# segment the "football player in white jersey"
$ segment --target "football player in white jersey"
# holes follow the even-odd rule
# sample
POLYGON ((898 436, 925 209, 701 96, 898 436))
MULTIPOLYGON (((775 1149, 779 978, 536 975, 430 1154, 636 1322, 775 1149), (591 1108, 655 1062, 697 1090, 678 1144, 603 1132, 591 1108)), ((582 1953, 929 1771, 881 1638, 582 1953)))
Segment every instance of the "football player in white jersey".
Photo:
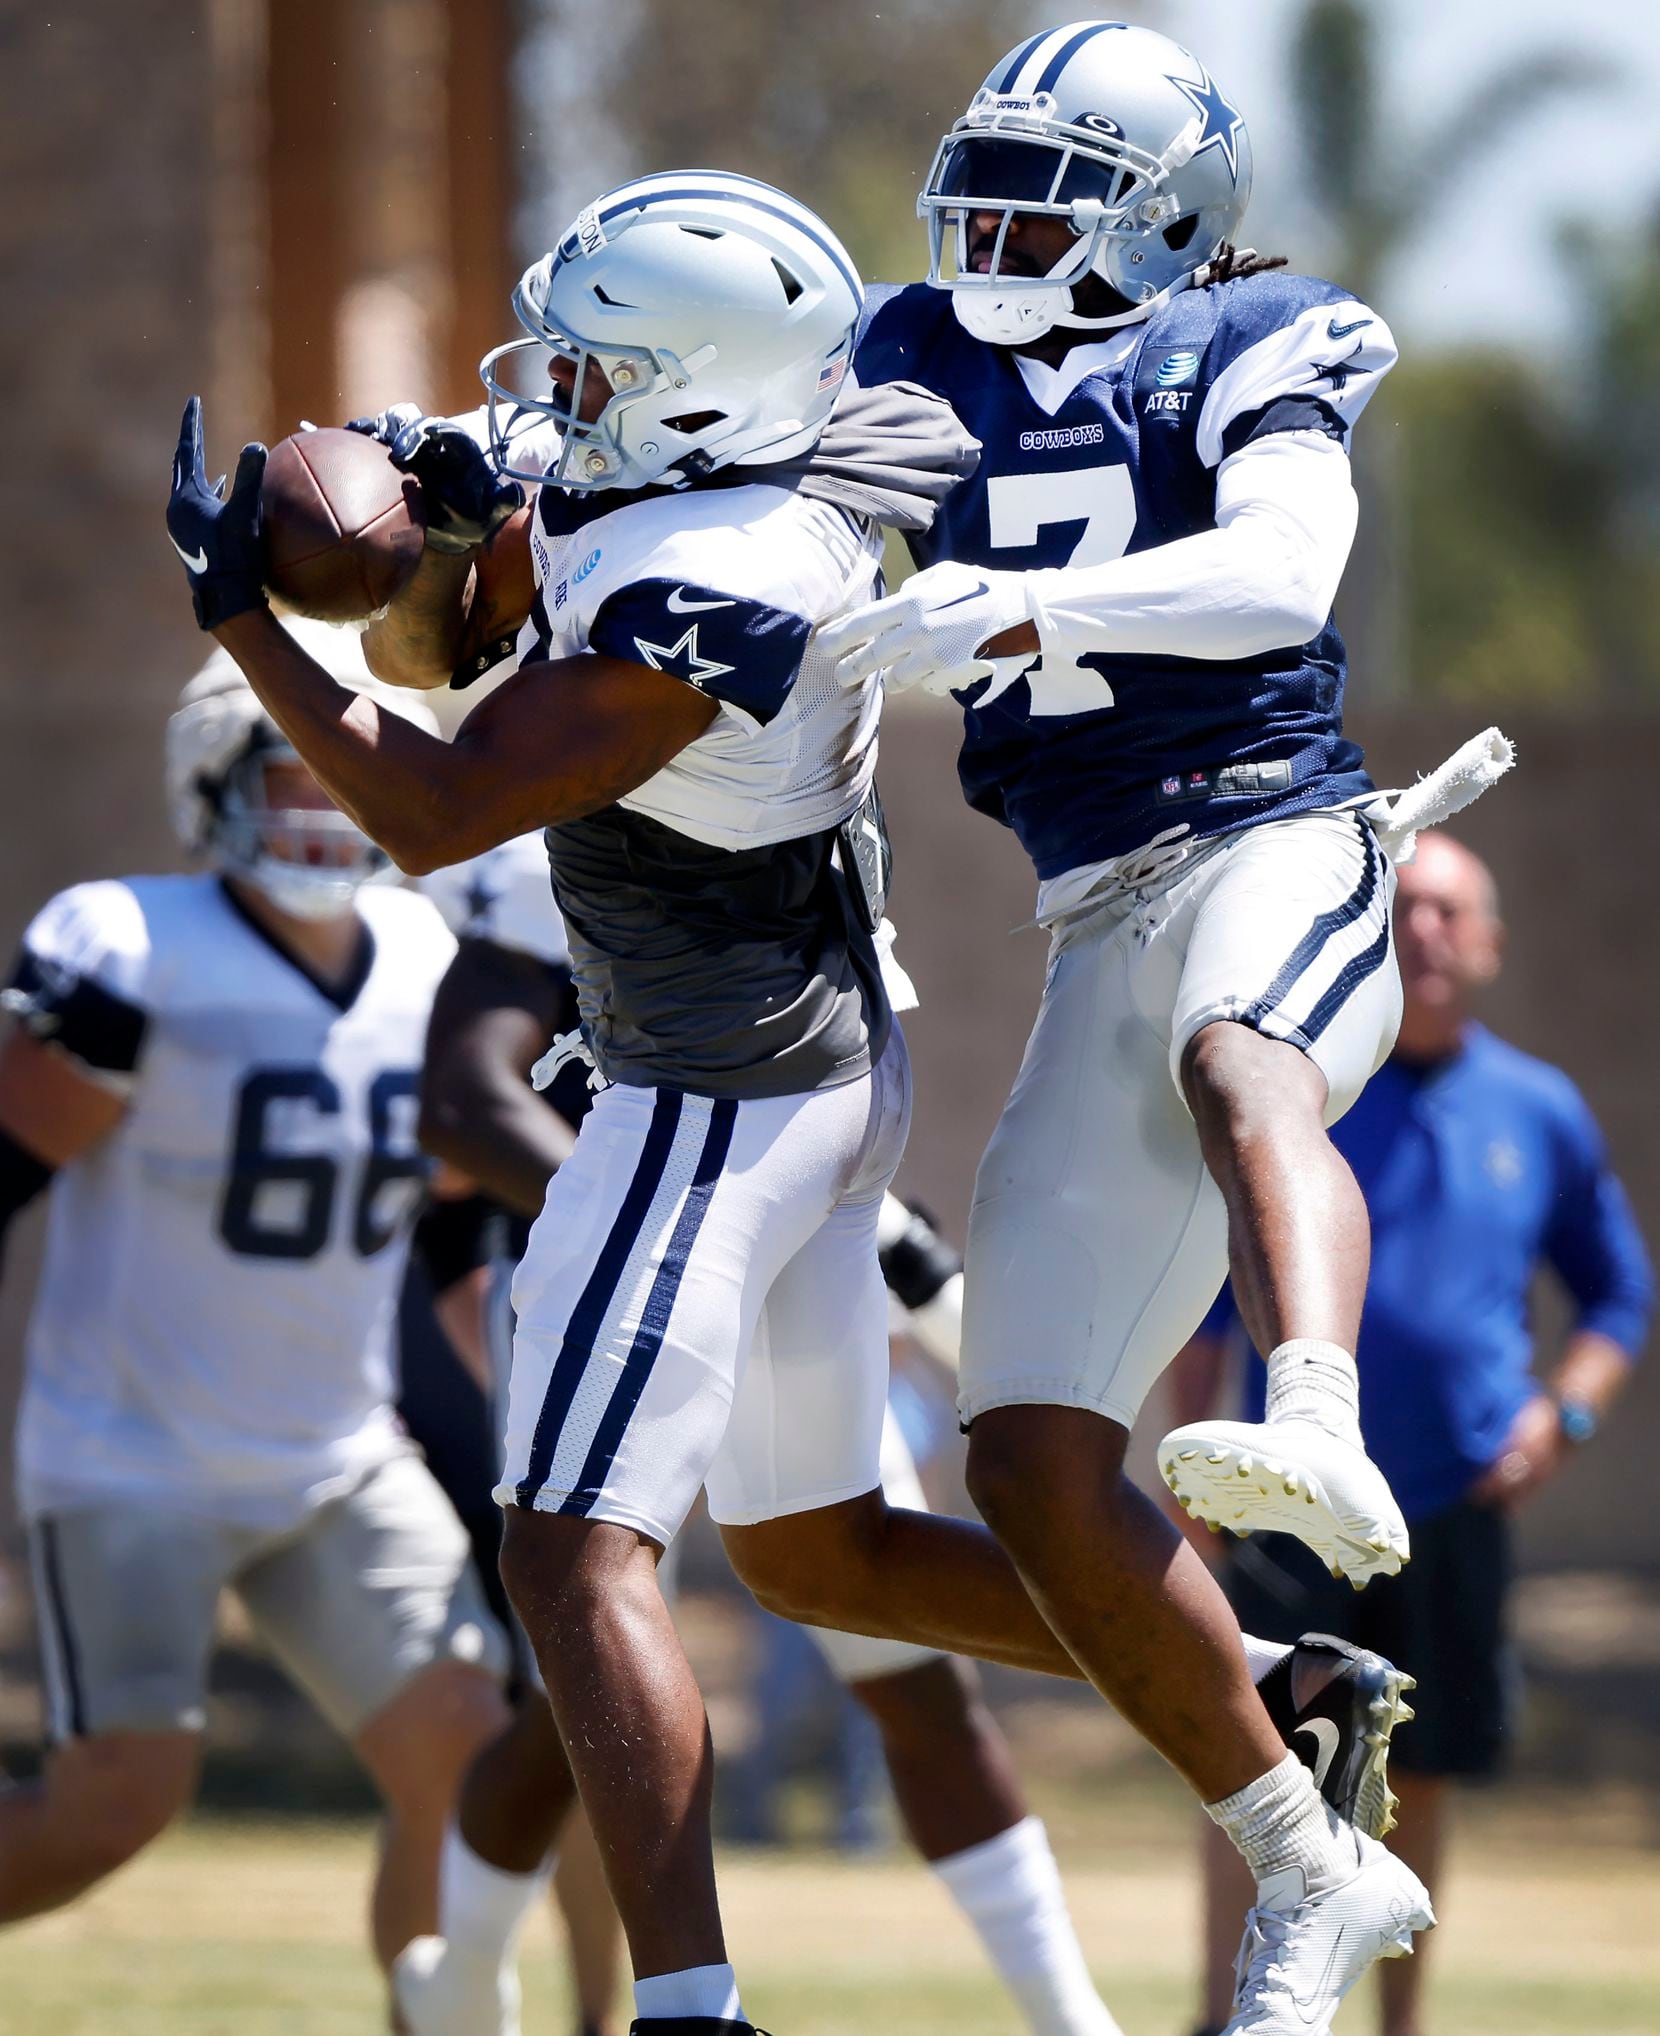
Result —
MULTIPOLYGON (((967 1665, 910 1644, 809 1627, 831 1668, 878 1725, 900 1814, 913 1841, 962 1908, 1025 2011, 1034 2036, 1111 2036, 1117 2027, 1090 1981, 1042 1822, 1027 1810, 1006 1742, 967 1665)), ((425 880, 461 945, 436 999, 422 1078, 422 1142, 524 1220, 535 1216, 585 1108, 585 1081, 552 1105, 529 1088, 531 1068, 569 1017, 569 953, 540 834, 530 834, 425 880)), ((463 1784, 456 1823, 446 1840, 439 1920, 443 1940, 416 1940, 400 1958, 394 1984, 411 2036, 518 2036, 514 1942, 548 1872, 547 1856, 575 1791, 545 1701, 529 1701, 501 1741, 481 1753, 463 1784)), ((879 1235, 885 1277, 906 1320, 954 1367, 962 1268, 926 1222, 889 1195, 879 1235)), ((882 1432, 881 1481, 891 1505, 927 1510, 912 1455, 891 1412, 882 1432)), ((493 1368, 505 1391, 511 1310, 487 1305, 493 1368)), ((615 1988, 590 1981, 584 2010, 592 2027, 615 1988)), ((574 1947, 604 1974, 603 1945, 574 1947)))
MULTIPOLYGON (((0 1794, 0 1922, 60 1907, 139 1851, 189 1804, 199 1770, 207 1671, 220 1589, 233 1590, 270 1651, 356 1749, 388 1811, 373 1906, 374 1949, 384 1965, 435 1919, 439 1841, 458 1778, 476 1747, 501 1727, 505 1638, 485 1608, 456 1516, 393 1420, 389 1343, 424 1162, 415 1139, 416 1089, 427 1011, 455 945, 431 903, 389 883, 387 858, 329 803, 222 650, 186 688, 167 730, 167 780, 174 821, 200 872, 79 884, 50 901, 30 924, 4 1001, 15 1017, 0 1049, 0 1158, 9 1215, 26 1184, 51 1189, 45 1259, 30 1321, 16 1444, 17 1487, 31 1554, 52 1746, 41 1779, 0 1794)), ((298 624, 296 638, 352 684, 370 683, 354 636, 298 624)))
MULTIPOLYGON (((654 2036, 726 2036, 748 2028, 722 1934, 710 1839, 708 1724, 654 1572, 701 1484, 739 1572, 768 1607, 800 1620, 1073 1676, 1079 1671, 980 1526, 889 1507, 879 1487, 888 1325, 876 1230, 908 1122, 908 1072, 878 953, 886 858, 871 791, 879 686, 837 682, 811 635, 873 590, 881 522, 919 531, 974 456, 948 406, 907 387, 841 389, 861 291, 850 261, 821 221, 783 194, 722 172, 643 178, 587 208, 515 296, 553 397, 510 391, 495 456, 506 480, 521 416, 558 424, 557 460, 520 469, 537 489, 529 541, 537 585, 516 671, 445 746, 355 700, 282 635, 265 604, 258 498, 264 448, 245 447, 228 496, 206 480, 199 400, 186 405, 166 519, 197 609, 338 803, 412 873, 440 868, 542 824, 571 942, 585 1048, 603 1085, 538 1219, 516 1280, 503 1573, 534 1646, 630 1940, 638 2022, 654 2036)), ((478 655, 468 633, 473 548, 518 504, 498 491, 429 491, 423 565, 370 640, 386 674, 430 686, 478 655)))

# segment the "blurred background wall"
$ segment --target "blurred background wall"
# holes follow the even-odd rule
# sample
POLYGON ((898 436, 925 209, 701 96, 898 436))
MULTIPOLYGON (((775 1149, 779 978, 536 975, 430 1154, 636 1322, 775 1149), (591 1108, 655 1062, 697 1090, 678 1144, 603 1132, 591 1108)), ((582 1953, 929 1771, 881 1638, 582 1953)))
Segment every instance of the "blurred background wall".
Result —
MULTIPOLYGON (((813 8, 744 0, 135 0, 41 9, 0 0, 1 370, 9 401, 0 482, 0 944, 57 888, 97 873, 172 865, 159 788, 160 728, 201 651, 160 515, 182 397, 205 392, 211 457, 229 466, 240 442, 411 397, 437 409, 471 405, 477 356, 510 330, 510 281, 597 188, 642 169, 703 161, 779 181, 828 214, 871 277, 911 278, 925 260, 912 199, 936 138, 1004 47, 1060 13, 1019 0, 850 0, 813 8)), ((1660 1239, 1660 1085, 1652 1071, 1660 960, 1648 892, 1660 851, 1660 610, 1653 598, 1660 523, 1660 131, 1645 116, 1660 83, 1660 21, 1608 0, 1576 7, 1572 44, 1542 3, 1268 0, 1248 8, 1175 2, 1135 10, 1196 46, 1253 123, 1260 172, 1251 239, 1372 296, 1404 350, 1358 435, 1365 520, 1338 611, 1353 648, 1352 716, 1385 782, 1405 781, 1491 718, 1519 740, 1523 769, 1462 830, 1495 864, 1512 928, 1511 964, 1491 1009, 1496 1028, 1571 1069, 1605 1125, 1652 1242, 1660 1239)), ((960 1235, 975 1158, 1017 1061, 1043 969, 1029 874, 1011 839, 965 812, 954 787, 951 716, 924 705, 891 716, 882 777, 900 854, 895 913, 926 1004, 913 1026, 920 1099, 908 1178, 960 1235)), ((1660 1570, 1660 1516, 1634 1507, 1660 1407, 1660 1366, 1649 1366, 1587 1475, 1563 1480, 1526 1519, 1531 1563, 1660 1570)), ((25 1225, 0 1302, 0 1393, 11 1393, 34 1231, 25 1225)))

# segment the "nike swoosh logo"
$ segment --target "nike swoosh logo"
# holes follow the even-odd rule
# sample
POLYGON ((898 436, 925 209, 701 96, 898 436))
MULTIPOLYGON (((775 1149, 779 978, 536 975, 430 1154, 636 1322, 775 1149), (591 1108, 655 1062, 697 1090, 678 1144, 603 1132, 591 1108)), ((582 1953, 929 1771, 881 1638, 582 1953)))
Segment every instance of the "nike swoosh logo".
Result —
POLYGON ((989 583, 981 582, 971 590, 947 603, 941 604, 931 612, 937 614, 989 592, 989 583))
POLYGON ((1334 340, 1340 339, 1364 328, 1376 321, 1369 317, 1340 326, 1334 318, 1328 324, 1328 337, 1334 340))
POLYGON ((694 601, 686 598, 684 589, 676 588, 667 598, 665 606, 672 613, 687 613, 715 609, 736 604, 732 600, 724 599, 694 601))
POLYGON ((186 568, 194 574, 204 574, 208 569, 209 562, 204 548, 198 551, 194 557, 182 549, 170 536, 169 541, 186 568))
POLYGON ((1310 1734, 1314 1737, 1318 1750, 1313 1770, 1313 1781, 1317 1790, 1322 1787, 1340 1745, 1340 1733, 1336 1723, 1327 1719, 1314 1719, 1295 1727, 1295 1735, 1310 1734))
POLYGON ((1290 1991, 1289 1998, 1300 2019, 1310 2025, 1333 2005, 1328 1998, 1332 1974, 1338 1959, 1346 1929, 1345 1925, 1339 1927, 1319 1983, 1311 1993, 1303 1997, 1290 1991))

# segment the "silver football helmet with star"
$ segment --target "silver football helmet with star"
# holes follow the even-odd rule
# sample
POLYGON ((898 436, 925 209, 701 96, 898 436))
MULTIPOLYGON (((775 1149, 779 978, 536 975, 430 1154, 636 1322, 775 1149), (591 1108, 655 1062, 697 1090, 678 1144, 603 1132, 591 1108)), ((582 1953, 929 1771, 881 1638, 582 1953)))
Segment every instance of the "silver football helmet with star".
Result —
POLYGON ((1122 22, 1082 21, 1034 36, 1003 58, 939 146, 918 203, 930 235, 929 283, 951 290, 958 319, 975 337, 1005 346, 1041 336, 1055 326, 1106 330, 1145 318, 1235 238, 1250 195, 1253 160, 1243 118, 1196 57, 1163 35, 1122 22), (1067 221, 1076 239, 1047 274, 1018 273, 1023 264, 1007 247, 1011 225, 1024 217, 1067 221), (1074 307, 1074 286, 1093 273, 1111 287, 1126 307, 1107 316, 1085 316, 1074 307), (987 259, 981 220, 989 214, 998 221, 987 259))
POLYGON ((687 481, 728 465, 772 462, 802 455, 818 440, 844 378, 864 292, 853 262, 827 225, 805 206, 764 183, 727 172, 684 171, 639 178, 602 196, 583 210, 556 248, 527 271, 513 295, 514 308, 529 337, 497 348, 480 365, 490 400, 492 454, 502 474, 581 491, 687 481), (599 367, 610 392, 600 414, 588 422, 575 415, 591 362, 599 367), (544 372, 550 355, 573 364, 572 400, 549 388, 544 372), (547 461, 548 419, 559 428, 559 448, 547 461))

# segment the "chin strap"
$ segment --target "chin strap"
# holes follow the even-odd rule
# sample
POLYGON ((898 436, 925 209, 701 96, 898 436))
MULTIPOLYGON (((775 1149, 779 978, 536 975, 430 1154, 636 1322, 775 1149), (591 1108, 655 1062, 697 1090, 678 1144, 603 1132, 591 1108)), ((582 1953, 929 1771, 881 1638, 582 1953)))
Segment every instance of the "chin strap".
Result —
POLYGON ((1188 274, 1143 304, 1100 318, 1083 317, 1071 309, 1074 285, 1036 286, 1001 296, 971 288, 953 288, 951 301, 959 322, 974 338, 1008 347, 1040 338, 1056 328, 1104 335, 1146 321, 1181 291, 1194 287, 1208 272, 1208 267, 1188 274))
POLYGON ((973 337, 995 344, 1014 345, 1042 337, 1055 328, 1091 333, 1107 333, 1146 321, 1182 291, 1244 278, 1287 265, 1285 256, 1262 256, 1254 247, 1236 248, 1225 241, 1207 261, 1144 303, 1098 319, 1080 315, 1071 309, 1074 283, 1057 283, 1048 289, 1040 285, 1002 295, 966 288, 953 289, 953 305, 960 322, 973 337))

